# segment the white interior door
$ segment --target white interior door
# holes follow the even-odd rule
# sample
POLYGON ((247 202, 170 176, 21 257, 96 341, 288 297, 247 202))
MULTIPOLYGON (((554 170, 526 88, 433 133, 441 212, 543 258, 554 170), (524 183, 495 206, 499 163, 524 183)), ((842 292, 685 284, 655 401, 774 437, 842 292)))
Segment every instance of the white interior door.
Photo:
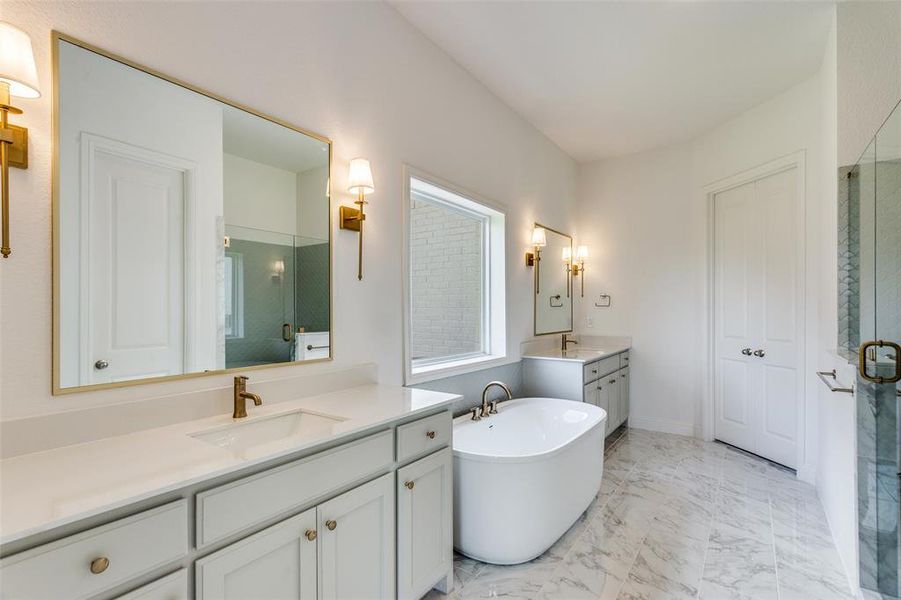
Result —
POLYGON ((89 298, 84 309, 88 317, 86 351, 82 353, 81 372, 86 383, 102 383, 183 373, 185 350, 185 228, 186 200, 184 171, 99 149, 91 155, 91 185, 89 195, 89 242, 83 264, 89 298))
POLYGON ((800 255, 797 168, 791 168, 715 195, 715 435, 718 439, 793 468, 797 467, 798 419, 801 398, 800 361, 801 335, 799 259, 800 255))

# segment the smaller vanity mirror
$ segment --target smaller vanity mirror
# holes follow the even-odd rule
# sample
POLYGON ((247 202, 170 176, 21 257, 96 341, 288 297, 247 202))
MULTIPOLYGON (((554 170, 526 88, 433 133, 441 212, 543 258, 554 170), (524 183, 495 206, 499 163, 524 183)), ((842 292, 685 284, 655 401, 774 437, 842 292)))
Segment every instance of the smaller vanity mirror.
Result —
POLYGON ((534 335, 554 334, 572 331, 573 315, 571 266, 573 253, 572 238, 568 235, 535 222, 532 240, 534 247, 532 262, 534 273, 534 335))

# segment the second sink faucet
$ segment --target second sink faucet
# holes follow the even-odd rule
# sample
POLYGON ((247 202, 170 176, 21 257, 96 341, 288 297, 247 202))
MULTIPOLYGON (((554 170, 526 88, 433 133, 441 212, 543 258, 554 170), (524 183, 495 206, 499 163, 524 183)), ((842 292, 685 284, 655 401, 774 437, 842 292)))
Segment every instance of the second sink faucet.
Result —
POLYGON ((578 344, 577 340, 568 339, 568 333, 563 333, 562 336, 561 347, 561 351, 565 353, 567 350, 569 344, 578 344))
POLYGON ((246 406, 246 400, 249 399, 253 401, 255 406, 261 406, 262 400, 259 395, 246 391, 246 383, 249 378, 246 376, 236 376, 234 379, 233 397, 234 401, 233 418, 236 419, 247 417, 246 406))

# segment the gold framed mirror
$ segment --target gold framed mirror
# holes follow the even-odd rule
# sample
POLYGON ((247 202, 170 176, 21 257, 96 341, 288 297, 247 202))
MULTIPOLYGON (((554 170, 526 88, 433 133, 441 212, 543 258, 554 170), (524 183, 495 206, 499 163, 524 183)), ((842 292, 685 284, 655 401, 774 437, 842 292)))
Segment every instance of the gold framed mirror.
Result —
POLYGON ((52 33, 53 69, 53 394, 57 394, 332 359, 331 236, 329 185, 332 143, 328 138, 243 106, 56 31, 52 33))
POLYGON ((565 333, 573 331, 573 302, 572 273, 573 241, 571 236, 536 222, 533 230, 543 230, 544 234, 536 237, 544 240, 544 246, 535 246, 533 262, 534 332, 535 336, 565 333))

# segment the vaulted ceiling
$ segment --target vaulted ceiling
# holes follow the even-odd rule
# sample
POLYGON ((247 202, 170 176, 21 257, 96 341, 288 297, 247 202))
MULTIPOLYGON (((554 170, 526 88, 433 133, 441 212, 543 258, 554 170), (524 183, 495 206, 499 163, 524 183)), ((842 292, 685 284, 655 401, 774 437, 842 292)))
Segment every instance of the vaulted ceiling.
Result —
POLYGON ((405 18, 504 101, 580 163, 636 152, 688 140, 772 97, 815 73, 820 66, 831 21, 830 3, 790 2, 473 2, 441 1, 433 2, 392 2, 405 18))

